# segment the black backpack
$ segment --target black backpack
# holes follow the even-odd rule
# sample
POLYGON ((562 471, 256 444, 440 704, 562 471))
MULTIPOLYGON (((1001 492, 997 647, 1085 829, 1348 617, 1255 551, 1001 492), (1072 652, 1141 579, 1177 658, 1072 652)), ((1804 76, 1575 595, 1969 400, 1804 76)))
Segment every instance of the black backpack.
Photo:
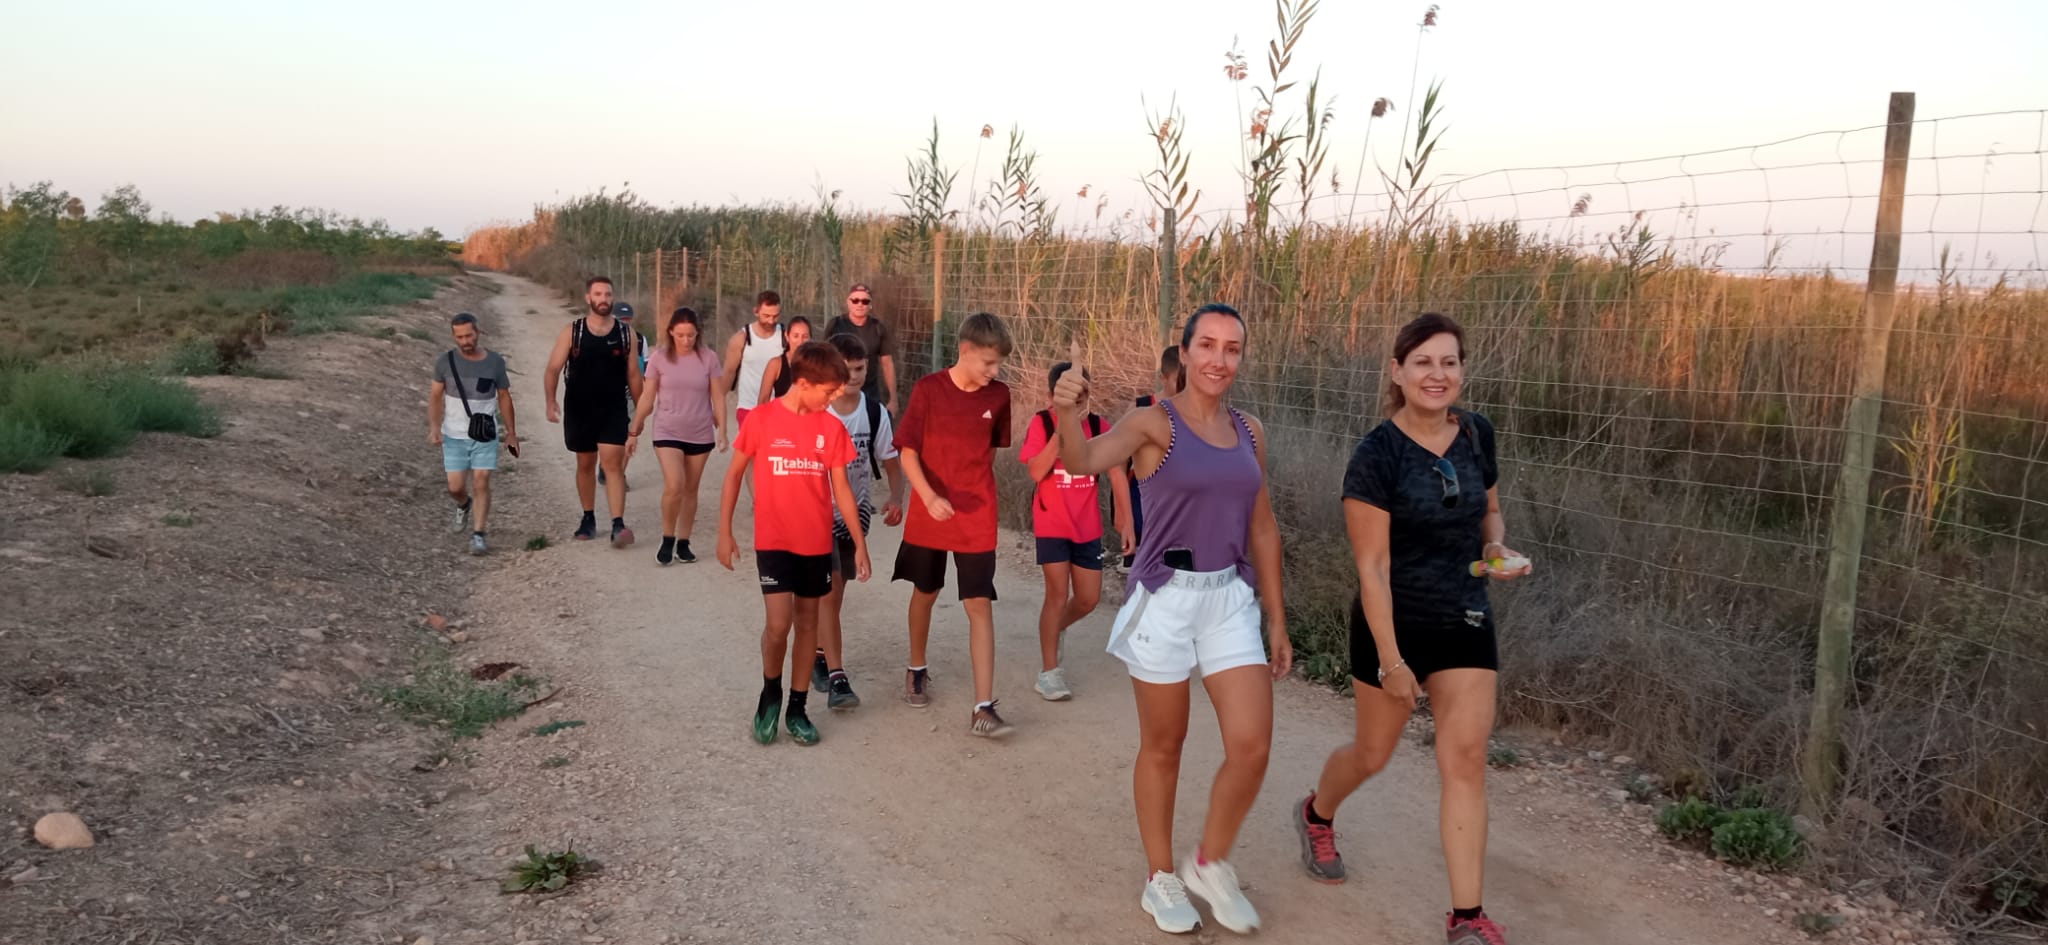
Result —
MULTIPOLYGON (((564 371, 565 380, 573 374, 574 366, 580 357, 580 353, 583 341, 587 334, 587 316, 579 316, 573 324, 572 350, 564 371)), ((628 356, 637 356, 630 339, 621 342, 621 352, 628 356)), ((606 337, 608 339, 624 329, 630 332, 623 321, 615 319, 614 328, 606 337)))
MULTIPOLYGON (((1054 419, 1050 408, 1037 412, 1036 419, 1044 431, 1049 441, 1054 441, 1054 419)), ((1102 417, 1092 412, 1086 415, 1086 420, 1091 437, 1101 436, 1104 430, 1102 417)), ((1049 447, 1056 448, 1056 442, 1049 442, 1049 447)))
POLYGON ((863 401, 867 422, 870 432, 869 461, 873 477, 876 481, 880 481, 883 474, 876 447, 880 436, 880 423, 882 406, 876 399, 863 396, 863 401))

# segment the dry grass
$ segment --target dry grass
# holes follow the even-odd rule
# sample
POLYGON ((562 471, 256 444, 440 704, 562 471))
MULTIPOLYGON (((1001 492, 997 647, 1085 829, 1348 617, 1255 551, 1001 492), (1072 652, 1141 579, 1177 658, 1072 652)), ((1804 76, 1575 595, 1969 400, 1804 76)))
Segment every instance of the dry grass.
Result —
MULTIPOLYGON (((1782 802, 1797 796, 1797 756, 1807 717, 1814 629, 1862 288, 1825 275, 1737 276, 1663 259, 1592 258, 1505 225, 1440 226, 1401 240, 1386 232, 1298 230, 1255 246, 1224 231, 1183 241, 1174 311, 1222 298, 1249 314, 1252 344, 1235 396, 1268 426, 1298 648, 1312 674, 1339 682, 1345 673, 1343 614, 1355 584, 1347 569, 1336 488, 1351 448, 1376 419, 1391 332, 1418 311, 1444 311, 1467 325, 1473 372, 1466 396, 1501 428, 1504 502, 1516 544, 1542 562, 1542 580, 1502 592, 1505 716, 1622 743, 1677 782, 1760 786, 1782 802)), ((1894 850, 1935 868, 1942 881, 1893 890, 1957 908, 1991 872, 2048 857, 2048 703, 2048 600, 2029 577, 2048 566, 2048 487, 2040 473, 2048 294, 2002 287, 1966 294, 1947 287, 1907 290, 1899 303, 1862 583, 1845 786, 1847 801, 1887 843, 1844 843, 1822 862, 1896 877, 1894 850)), ((1044 405, 1044 370, 1078 338, 1110 406, 1147 389, 1159 347, 1159 259, 1155 246, 949 232, 943 270, 946 322, 983 309, 1008 318, 1020 352, 1007 370, 1022 417, 1044 405)), ((778 287, 787 313, 835 314, 838 300, 807 275, 829 265, 871 284, 903 347, 899 375, 930 369, 932 256, 887 251, 885 221, 851 221, 833 252, 794 237, 720 242, 715 274, 701 244, 687 299, 702 310, 715 281, 731 325, 755 288, 778 287)), ((528 270, 558 285, 618 248, 547 242, 553 220, 484 243, 521 247, 528 270)), ((1012 476, 1012 524, 1021 524, 1026 484, 1012 476)))

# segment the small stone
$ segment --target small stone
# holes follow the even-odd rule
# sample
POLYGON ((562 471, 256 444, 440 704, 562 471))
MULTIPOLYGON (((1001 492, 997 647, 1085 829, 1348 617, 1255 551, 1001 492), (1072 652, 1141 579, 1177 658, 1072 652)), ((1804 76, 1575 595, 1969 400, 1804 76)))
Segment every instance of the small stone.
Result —
POLYGON ((1628 766, 1633 764, 1634 760, 1631 756, 1625 755, 1616 755, 1612 760, 1614 764, 1621 766, 1628 766))
POLYGON ((435 940, 430 936, 419 936, 411 945, 435 945, 435 940))
POLYGON ((1879 894, 1871 899, 1871 906, 1881 913, 1889 913, 1896 912, 1898 908, 1897 903, 1886 895, 1879 894))
POLYGON ((1607 758, 1606 753, 1598 750, 1587 751, 1586 758, 1594 762, 1604 762, 1607 758))
POLYGON ((247 890, 239 890, 234 893, 235 899, 247 900, 253 895, 247 890))
POLYGON ((451 643, 459 644, 467 642, 469 638, 468 632, 463 631, 457 631, 447 635, 451 643))
POLYGON ((325 630, 317 627, 302 628, 297 631, 298 635, 311 642, 324 642, 326 638, 325 630))
POLYGON ((9 885, 21 885, 35 881, 39 874, 39 869, 32 866, 9 877, 9 885))
POLYGON ((292 787, 304 787, 306 783, 305 779, 301 778, 294 778, 291 782, 292 787))
POLYGON ((1619 803, 1626 803, 1631 799, 1628 791, 1624 789, 1613 789, 1608 792, 1610 800, 1619 803))
POLYGON ((446 618, 441 615, 433 613, 426 614, 424 622, 428 628, 437 632, 446 629, 448 622, 446 618))
POLYGON ((81 818, 70 812, 59 812, 46 815, 38 820, 34 827, 34 835, 37 841, 47 848, 59 850, 91 848, 95 843, 94 837, 81 818))
POLYGON ((1780 914, 1780 910, 1774 907, 1772 908, 1766 908, 1763 914, 1769 918, 1777 918, 1780 914))

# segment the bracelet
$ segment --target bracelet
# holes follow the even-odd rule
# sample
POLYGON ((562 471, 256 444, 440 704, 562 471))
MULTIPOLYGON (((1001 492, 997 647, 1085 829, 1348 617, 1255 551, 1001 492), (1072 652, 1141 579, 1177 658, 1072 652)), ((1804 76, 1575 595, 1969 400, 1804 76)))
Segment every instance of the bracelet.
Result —
POLYGON ((1378 670, 1378 680, 1383 683, 1389 671, 1401 669, 1406 663, 1405 658, 1399 660, 1391 667, 1383 667, 1378 670))

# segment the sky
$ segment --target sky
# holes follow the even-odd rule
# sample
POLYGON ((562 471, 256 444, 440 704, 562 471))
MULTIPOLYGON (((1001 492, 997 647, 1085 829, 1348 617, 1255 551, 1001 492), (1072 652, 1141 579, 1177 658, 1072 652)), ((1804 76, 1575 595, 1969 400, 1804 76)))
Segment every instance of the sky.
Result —
MULTIPOLYGON (((15 10, 0 41, 0 184, 49 180, 88 199, 126 182, 179 220, 267 205, 313 206, 457 236, 487 222, 527 218, 536 204, 624 184, 656 204, 812 203, 820 186, 854 209, 894 210, 906 160, 938 122, 943 162, 959 169, 961 193, 994 174, 1008 129, 1021 128, 1065 224, 1105 228, 1129 210, 1135 228, 1152 212, 1138 179, 1156 163, 1145 111, 1180 106, 1206 227, 1241 212, 1240 147, 1276 26, 1271 2, 1202 0, 1156 3, 1044 0, 1015 7, 959 2, 830 3, 588 2, 571 9, 553 3, 123 3, 72 0, 15 10), (1234 42, 1251 72, 1236 84, 1222 70, 1234 42)), ((1920 119, 2013 111, 2020 114, 1917 125, 1907 224, 1909 265, 1924 265, 1945 240, 1992 268, 2041 268, 2044 108, 2048 108, 2048 5, 2034 0, 1938 3, 1867 0, 1852 8, 1790 0, 1676 4, 1582 0, 1451 0, 1424 36, 1416 29, 1427 5, 1326 0, 1297 47, 1279 114, 1294 115, 1315 72, 1335 105, 1330 162, 1349 190, 1382 191, 1368 162, 1363 189, 1353 187, 1369 129, 1374 161, 1391 168, 1416 84, 1442 79, 1446 132, 1430 166, 1451 209, 1468 219, 1516 217, 1596 246, 1644 209, 1644 225, 1701 253, 1720 243, 1734 266, 1761 267, 1771 242, 1809 264, 1864 266, 1871 222, 1888 93, 1915 91, 1920 119), (1632 159, 1743 148, 1677 163, 1632 159), (1373 99, 1391 98, 1394 114, 1370 120, 1373 99), (1569 217, 1582 194, 1590 212, 1569 217)), ((1348 197, 1310 203, 1311 219, 1344 220, 1348 197)))

